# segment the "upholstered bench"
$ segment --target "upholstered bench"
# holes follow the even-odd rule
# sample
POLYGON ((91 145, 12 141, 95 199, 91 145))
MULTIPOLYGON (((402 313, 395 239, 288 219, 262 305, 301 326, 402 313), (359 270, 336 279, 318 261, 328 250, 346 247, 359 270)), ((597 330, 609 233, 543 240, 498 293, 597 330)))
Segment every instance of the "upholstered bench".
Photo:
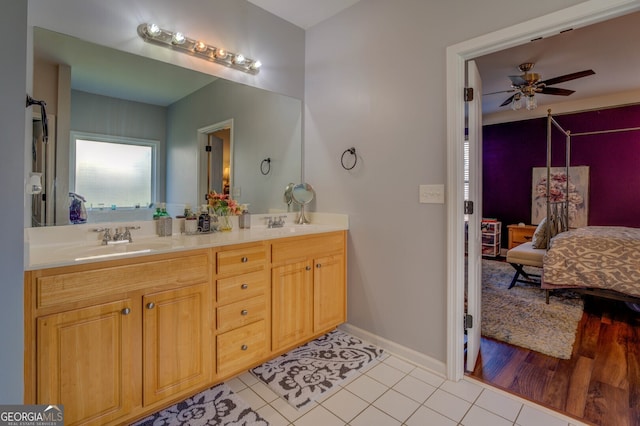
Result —
POLYGON ((508 250, 506 260, 514 267, 516 271, 512 280, 509 286, 509 290, 518 282, 540 283, 541 274, 536 274, 528 273, 523 270, 524 266, 529 266, 541 268, 543 267, 543 257, 547 250, 533 248, 533 242, 526 242, 508 250), (520 279, 521 275, 524 279, 520 279))

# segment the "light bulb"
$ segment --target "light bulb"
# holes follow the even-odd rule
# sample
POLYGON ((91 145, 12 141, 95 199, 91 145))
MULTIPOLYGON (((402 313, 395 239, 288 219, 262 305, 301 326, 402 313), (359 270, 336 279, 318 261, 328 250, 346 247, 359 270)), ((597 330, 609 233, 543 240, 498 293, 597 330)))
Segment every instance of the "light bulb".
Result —
POLYGON ((253 62, 250 67, 251 69, 255 70, 259 69, 262 65, 262 63, 258 60, 257 60, 253 62))
POLYGON ((157 37, 161 32, 161 30, 158 25, 154 24, 148 24, 146 28, 146 32, 151 36, 153 37, 157 37))
POLYGON ((536 96, 528 96, 526 102, 526 106, 527 110, 533 110, 537 108, 537 99, 534 97, 536 96))
POLYGON ((207 45, 203 42, 201 41, 197 41, 194 46, 194 50, 198 52, 203 52, 207 50, 207 45))
POLYGON ((241 65, 245 62, 245 57, 241 54, 237 54, 238 55, 235 55, 233 63, 241 65))
POLYGON ((522 107, 522 102, 521 97, 517 96, 518 97, 514 97, 514 98, 511 105, 512 110, 516 111, 521 109, 522 107))
POLYGON ((185 37, 182 33, 178 32, 177 32, 173 34, 172 39, 172 43, 175 44, 180 45, 184 43, 185 41, 185 37))
POLYGON ((221 59, 225 59, 227 56, 227 51, 223 49, 218 49, 215 54, 216 58, 221 59))

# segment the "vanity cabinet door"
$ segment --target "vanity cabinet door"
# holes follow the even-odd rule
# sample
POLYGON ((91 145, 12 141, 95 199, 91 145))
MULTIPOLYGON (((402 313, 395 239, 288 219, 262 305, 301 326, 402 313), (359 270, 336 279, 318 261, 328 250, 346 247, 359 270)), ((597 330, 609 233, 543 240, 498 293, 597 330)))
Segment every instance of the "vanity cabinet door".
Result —
POLYGON ((333 255, 314 259, 314 334, 331 329, 346 321, 346 297, 345 274, 345 264, 343 255, 333 255))
POLYGON ((143 401, 146 406, 191 388, 203 387, 211 382, 214 358, 211 347, 212 322, 210 318, 211 304, 209 287, 205 283, 143 296, 143 372, 144 382, 143 401))
POLYGON ((133 337, 139 329, 140 313, 133 305, 131 299, 118 301, 41 317, 37 319, 37 342, 39 354, 37 362, 37 404, 63 404, 65 409, 65 425, 84 424, 105 424, 130 412, 133 407, 140 405, 139 391, 141 378, 140 373, 139 350, 135 345, 133 337))
POLYGON ((274 267, 272 271, 272 350, 277 351, 294 345, 304 340, 313 333, 313 274, 310 260, 274 267))

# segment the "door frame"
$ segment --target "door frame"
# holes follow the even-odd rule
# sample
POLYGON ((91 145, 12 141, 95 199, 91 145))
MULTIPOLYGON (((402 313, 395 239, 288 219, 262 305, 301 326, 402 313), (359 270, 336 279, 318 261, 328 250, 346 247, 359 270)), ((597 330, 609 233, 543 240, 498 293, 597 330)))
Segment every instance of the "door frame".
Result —
POLYGON ((198 168, 197 180, 196 185, 198 193, 197 203, 194 207, 196 212, 199 211, 199 206, 206 203, 201 197, 207 190, 207 180, 206 155, 203 154, 208 143, 209 134, 226 128, 230 128, 230 156, 229 160, 230 166, 229 183, 230 189, 232 192, 234 181, 234 157, 233 153, 234 141, 234 119, 231 118, 226 120, 197 129, 197 134, 198 146, 196 163, 198 168))
MULTIPOLYGON (((552 36, 565 29, 582 27, 640 10, 640 2, 636 0, 589 0, 577 5, 447 47, 446 52, 447 86, 447 200, 450 200, 447 206, 447 348, 446 373, 448 379, 455 381, 461 380, 464 376, 464 331, 463 327, 464 305, 464 225, 463 203, 464 191, 463 148, 465 128, 465 107, 462 94, 465 86, 465 61, 484 55, 526 43, 535 38, 552 36)), ((474 175, 472 179, 483 178, 474 175)), ((479 318, 475 322, 479 327, 479 318)))

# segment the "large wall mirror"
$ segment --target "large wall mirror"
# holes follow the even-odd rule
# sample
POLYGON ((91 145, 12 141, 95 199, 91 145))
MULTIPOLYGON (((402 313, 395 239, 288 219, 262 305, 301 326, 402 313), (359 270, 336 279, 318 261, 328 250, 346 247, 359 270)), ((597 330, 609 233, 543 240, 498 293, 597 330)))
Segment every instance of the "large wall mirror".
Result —
MULTIPOLYGON (((151 219, 156 204, 165 201, 171 214, 180 214, 187 203, 194 208, 205 202, 205 191, 227 192, 241 203, 248 203, 253 214, 288 210, 282 193, 290 182, 301 182, 302 143, 301 138, 302 104, 300 100, 132 54, 101 46, 41 28, 34 28, 34 98, 45 100, 54 132, 49 138, 53 154, 33 160, 45 175, 44 195, 34 195, 34 226, 69 224, 69 211, 73 200, 70 191, 83 196, 89 223, 151 219), (79 138, 117 144, 150 147, 142 165, 132 159, 136 154, 125 150, 108 161, 111 175, 98 175, 94 189, 78 184, 82 166, 77 149, 79 138), (144 192, 132 194, 133 180, 141 171, 150 175, 151 182, 144 192), (268 157, 270 166, 267 174, 262 164, 268 157)), ((88 152, 97 156, 95 147, 88 152)), ((35 129, 39 117, 34 117, 35 129)), ((33 155, 42 155, 38 149, 33 155)), ((34 139, 35 146, 42 142, 34 139)))

